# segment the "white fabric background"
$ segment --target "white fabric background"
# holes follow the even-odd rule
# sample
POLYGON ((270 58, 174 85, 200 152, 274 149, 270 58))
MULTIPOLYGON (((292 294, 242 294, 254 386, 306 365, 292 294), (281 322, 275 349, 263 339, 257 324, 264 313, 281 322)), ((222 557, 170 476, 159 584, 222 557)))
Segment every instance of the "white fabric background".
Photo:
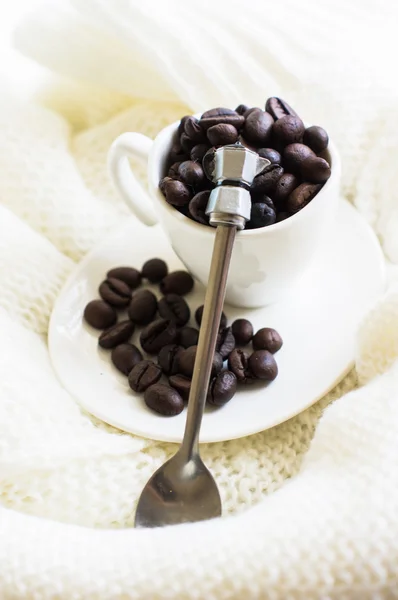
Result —
MULTIPOLYGON (((397 6, 384 0, 306 2, 255 0, 247 4, 233 0, 215 2, 135 0, 75 0, 71 6, 59 1, 35 11, 20 24, 15 36, 16 47, 58 74, 56 84, 41 85, 32 102, 15 97, 13 85, 3 85, 0 115, 0 325, 2 336, 0 381, 0 598, 9 599, 222 599, 398 599, 398 460, 398 276, 396 156, 398 136, 398 85, 395 73, 397 6), (223 499, 224 517, 217 521, 156 531, 131 530, 134 503, 144 482, 175 447, 124 435, 88 418, 60 386, 51 371, 45 341, 49 316, 58 291, 76 262, 127 214, 110 184, 105 169, 106 150, 115 136, 130 129, 154 136, 165 124, 187 113, 219 104, 233 106, 241 102, 260 104, 272 93, 286 97, 307 120, 327 126, 341 150, 344 165, 343 190, 377 231, 389 261, 389 290, 365 320, 358 335, 357 369, 321 402, 285 424, 249 438, 203 447, 204 458, 216 477, 223 499)), ((146 169, 134 164, 144 182, 146 169)))

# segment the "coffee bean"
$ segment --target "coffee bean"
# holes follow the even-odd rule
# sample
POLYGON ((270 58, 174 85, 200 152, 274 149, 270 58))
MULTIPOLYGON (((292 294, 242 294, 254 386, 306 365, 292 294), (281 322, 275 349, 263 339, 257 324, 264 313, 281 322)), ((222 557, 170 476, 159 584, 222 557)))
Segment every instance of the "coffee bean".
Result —
POLYGON ((188 402, 189 398, 190 391, 191 385, 191 380, 183 375, 176 374, 169 377, 169 382, 170 386, 176 389, 185 402, 188 402))
POLYGON ((271 225, 276 222, 276 215, 275 210, 265 203, 258 202, 260 203, 253 203, 251 208, 251 212, 250 221, 246 225, 246 229, 254 229, 271 225))
POLYGON ((278 374, 278 369, 277 364, 273 356, 269 351, 265 350, 255 350, 251 355, 248 360, 248 364, 250 372, 254 375, 255 378, 270 381, 274 380, 278 374))
POLYGON ((181 135, 180 139, 181 147, 185 154, 189 155, 192 148, 195 144, 197 142, 192 141, 185 132, 181 135))
POLYGON ((256 146, 262 147, 266 146, 271 137, 271 134, 274 121, 269 113, 262 111, 252 111, 249 115, 245 115, 246 120, 242 132, 243 137, 249 142, 256 146))
POLYGON ((172 375, 178 373, 178 357, 183 349, 182 347, 175 344, 168 344, 161 349, 158 356, 158 363, 166 375, 172 375))
POLYGON ((84 318, 87 323, 94 328, 102 330, 110 327, 117 321, 117 315, 114 309, 108 304, 102 300, 93 300, 87 304, 84 310, 84 318))
POLYGON ((289 213, 285 212, 280 212, 278 213, 277 214, 277 218, 276 222, 278 223, 285 220, 290 216, 289 213))
POLYGON ((253 193, 257 193, 272 194, 272 193, 284 171, 280 165, 276 164, 271 164, 259 175, 253 179, 252 189, 251 187, 253 193))
POLYGON ((131 321, 139 325, 146 325, 152 321, 156 314, 157 310, 157 300, 155 295, 150 290, 142 290, 135 293, 128 308, 128 315, 131 321))
POLYGON ((284 173, 280 178, 277 183, 274 191, 273 196, 275 203, 279 208, 284 207, 285 203, 287 199, 293 191, 300 183, 299 179, 294 175, 290 173, 284 173))
POLYGON ((199 120, 192 116, 187 118, 184 125, 184 132, 187 136, 191 142, 196 143, 194 144, 205 142, 206 138, 205 134, 202 128, 199 124, 199 120))
POLYGON ((99 287, 99 294, 104 301, 113 306, 119 308, 127 306, 129 304, 131 297, 131 289, 124 281, 113 278, 109 278, 102 282, 99 287))
POLYGON ((132 344, 124 343, 119 345, 112 349, 111 358, 112 362, 117 369, 125 375, 128 375, 135 365, 139 363, 143 358, 142 354, 138 348, 132 344))
POLYGON ((315 157, 315 153, 309 147, 304 144, 300 143, 293 143, 286 146, 283 153, 284 165, 285 169, 290 172, 296 174, 300 174, 301 170, 302 163, 309 157, 315 157))
POLYGON ((192 277, 188 272, 184 271, 175 271, 168 274, 160 283, 160 289, 163 294, 175 293, 181 295, 185 295, 189 293, 194 287, 194 281, 192 277))
POLYGON ((182 118, 178 127, 178 131, 177 132, 179 137, 181 136, 185 129, 185 125, 186 121, 192 118, 191 115, 187 115, 183 117, 182 118))
POLYGON ((326 131, 322 127, 316 126, 311 126, 305 130, 303 138, 303 142, 309 146, 316 154, 318 154, 327 148, 329 141, 328 135, 326 131))
POLYGON ((272 164, 281 164, 282 160, 281 154, 276 150, 272 148, 259 148, 257 151, 260 157, 268 159, 271 163, 272 164))
POLYGON ((207 225, 209 224, 209 217, 205 213, 210 195, 210 191, 205 190, 198 193, 193 197, 189 204, 189 213, 194 220, 202 224, 207 225))
POLYGON ((320 190, 322 188, 322 184, 301 183, 298 187, 293 190, 288 199, 286 204, 287 208, 290 213, 295 213, 299 211, 307 205, 316 195, 320 190))
POLYGON ((255 350, 267 350, 273 354, 277 352, 283 345, 283 341, 279 333, 275 329, 271 328, 263 328, 257 331, 252 340, 253 348, 255 350))
POLYGON ((179 393, 173 388, 165 384, 156 383, 158 384, 153 385, 146 390, 144 396, 144 400, 147 406, 159 414, 166 416, 174 416, 180 414, 184 407, 184 403, 179 393))
POLYGON ((141 283, 141 273, 137 269, 130 267, 125 267, 117 267, 112 269, 107 272, 107 278, 115 278, 122 281, 127 284, 130 288, 132 290, 136 289, 141 283))
POLYGON ((251 108, 243 104, 240 104, 240 106, 239 104, 235 110, 239 115, 243 115, 251 108))
POLYGON ((274 203, 270 197, 265 194, 259 193, 255 194, 254 192, 251 197, 251 200, 253 204, 257 203, 261 203, 265 204, 270 208, 275 211, 275 207, 274 203))
POLYGON ((178 173, 181 180, 186 184, 192 186, 200 186, 203 182, 205 178, 205 175, 201 165, 194 161, 185 161, 180 164, 178 173))
POLYGON ((169 155, 169 159, 170 163, 168 164, 172 164, 176 162, 181 162, 187 159, 187 155, 183 150, 181 146, 180 142, 178 139, 173 145, 170 151, 169 155))
POLYGON ((143 350, 149 354, 157 354, 165 345, 172 344, 175 342, 177 336, 177 332, 175 324, 173 321, 164 319, 157 319, 145 327, 140 334, 140 342, 143 350))
POLYGON ((219 107, 208 111, 204 112, 200 120, 200 126, 206 130, 215 125, 222 124, 227 124, 235 126, 238 129, 244 124, 245 120, 243 116, 238 114, 236 111, 226 108, 219 107))
POLYGON ((218 146, 223 145, 234 144, 238 139, 239 135, 237 129, 233 125, 221 123, 222 124, 215 125, 211 127, 207 130, 207 136, 212 146, 218 146))
MULTIPOLYGON (((200 326, 202 321, 204 306, 203 304, 196 309, 195 314, 195 319, 198 325, 200 326)), ((222 316, 221 314, 219 329, 224 329, 227 325, 227 318, 224 312, 222 312, 222 316)))
POLYGON ((158 258, 154 258, 145 262, 142 268, 142 277, 147 279, 151 283, 157 283, 161 281, 168 273, 168 269, 167 265, 164 260, 158 258))
POLYGON ((265 108, 267 112, 271 114, 272 117, 276 120, 288 115, 298 116, 296 112, 292 109, 288 103, 281 99, 276 97, 271 97, 267 99, 265 108))
POLYGON ((179 167, 182 163, 181 161, 177 162, 176 162, 171 165, 168 171, 168 177, 173 178, 178 178, 179 176, 179 175, 178 171, 179 167))
POLYGON ((235 394, 237 389, 237 379, 234 373, 227 370, 222 371, 210 381, 207 397, 207 402, 212 405, 217 406, 222 406, 229 402, 235 394))
MULTIPOLYGON (((186 376, 192 378, 197 350, 197 346, 192 346, 188 348, 181 351, 178 358, 178 373, 186 376)), ((222 368, 223 361, 221 355, 216 351, 213 358, 211 373, 212 376, 215 376, 222 368)))
POLYGON ((185 348, 192 346, 196 346, 198 342, 199 335, 199 331, 192 327, 187 326, 180 329, 178 333, 178 343, 185 348))
POLYGON ((251 115, 251 114, 255 112, 259 112, 261 113, 264 111, 259 107, 251 107, 244 113, 244 117, 246 118, 251 115))
POLYGON ((272 136, 276 148, 280 150, 284 148, 288 145, 297 142, 301 143, 303 138, 305 127, 302 121, 299 117, 291 115, 281 117, 272 125, 272 136))
POLYGON ((206 153, 210 148, 210 146, 206 143, 202 143, 194 146, 190 153, 190 159, 198 162, 201 163, 206 153))
POLYGON ((250 383, 253 379, 253 377, 249 370, 248 365, 248 356, 246 352, 239 348, 235 348, 230 354, 228 358, 228 369, 236 376, 238 383, 250 383))
POLYGON ((227 327, 219 331, 217 338, 216 349, 221 356, 224 361, 229 355, 235 347, 235 339, 233 335, 231 327, 227 327))
POLYGON ((184 326, 190 320, 190 310, 188 305, 182 297, 176 294, 171 293, 160 299, 158 303, 158 310, 161 317, 169 320, 173 320, 178 327, 184 326))
POLYGON ((128 382, 131 389, 137 393, 141 393, 151 386, 157 383, 160 379, 162 375, 162 371, 160 366, 149 360, 142 360, 133 367, 128 377, 128 382))
POLYGON ((102 332, 99 338, 98 342, 101 347, 105 349, 111 349, 129 340, 133 333, 135 328, 134 324, 129 320, 124 320, 102 332))
POLYGON ((231 328, 235 339, 236 345, 240 346, 244 346, 248 344, 251 340, 253 336, 253 332, 254 332, 252 323, 246 319, 236 319, 232 324, 231 328))
POLYGON ((318 157, 309 157, 301 164, 301 172, 304 179, 312 183, 322 183, 326 182, 329 178, 331 174, 331 170, 329 164, 325 159, 318 157))
POLYGON ((167 177, 165 177, 162 181, 160 186, 165 196, 167 202, 172 205, 177 206, 183 206, 188 203, 192 196, 192 193, 188 187, 181 181, 167 177))

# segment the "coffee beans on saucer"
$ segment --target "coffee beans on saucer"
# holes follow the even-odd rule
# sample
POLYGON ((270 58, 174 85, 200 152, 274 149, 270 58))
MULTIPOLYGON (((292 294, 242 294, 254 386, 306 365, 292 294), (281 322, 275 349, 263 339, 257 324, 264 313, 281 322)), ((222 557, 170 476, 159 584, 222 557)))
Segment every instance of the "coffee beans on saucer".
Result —
MULTIPOLYGON (((127 378, 128 385, 135 393, 143 394, 146 406, 159 414, 170 416, 180 414, 189 398, 200 330, 193 326, 193 319, 200 328, 203 315, 203 305, 191 308, 185 297, 194 287, 194 281, 191 275, 185 271, 170 272, 166 263, 159 257, 145 262, 141 270, 128 266, 116 267, 108 271, 98 290, 101 299, 92 300, 85 308, 83 317, 87 324, 101 331, 97 344, 107 352, 115 368, 127 378), (138 288, 147 282, 152 289, 138 288), (133 333, 140 340, 132 343, 133 333), (155 285, 159 291, 154 293, 155 285)), ((274 355, 282 346, 282 338, 275 329, 264 327, 255 332, 252 323, 245 318, 237 319, 229 326, 226 314, 222 312, 206 402, 213 407, 221 407, 232 399, 240 386, 260 382, 270 382, 278 375, 278 369, 274 355), (250 343, 253 350, 247 350, 250 343)), ((208 126, 222 132, 220 119, 227 117, 229 128, 238 126, 241 121, 235 118, 234 112, 209 111, 206 117, 208 126)), ((187 129, 198 140, 199 136, 196 122, 190 120, 187 129)), ((266 196, 262 196, 262 204, 272 208, 274 202, 266 196)), ((183 168, 184 177, 189 179, 190 175, 183 168)), ((276 103, 275 110, 283 110, 276 103)))
POLYGON ((329 141, 328 134, 322 127, 314 125, 307 128, 297 113, 284 99, 270 96, 265 103, 265 110, 259 107, 251 107, 241 104, 235 110, 219 107, 205 111, 199 119, 192 116, 185 116, 181 120, 168 156, 165 172, 159 186, 168 203, 187 217, 202 225, 209 226, 209 219, 205 213, 210 192, 215 186, 206 176, 203 167, 203 158, 210 149, 239 142, 272 162, 265 170, 254 179, 251 190, 252 208, 250 221, 245 225, 248 230, 271 226, 286 219, 305 207, 316 195, 331 175, 331 169, 326 152, 329 141), (267 202, 260 196, 267 196, 267 202))

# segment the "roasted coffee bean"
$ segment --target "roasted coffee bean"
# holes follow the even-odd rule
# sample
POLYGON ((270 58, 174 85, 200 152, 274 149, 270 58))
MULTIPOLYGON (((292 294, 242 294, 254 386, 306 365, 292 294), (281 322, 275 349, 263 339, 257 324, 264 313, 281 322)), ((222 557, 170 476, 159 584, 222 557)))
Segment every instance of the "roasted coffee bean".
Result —
POLYGON ((125 267, 117 267, 112 269, 107 272, 107 278, 115 278, 122 281, 127 284, 130 288, 132 290, 136 289, 141 283, 141 273, 136 269, 132 267, 125 267))
POLYGON ((223 145, 234 144, 238 139, 239 135, 237 130, 234 126, 229 124, 221 123, 222 124, 215 125, 211 127, 207 130, 207 137, 212 146, 218 146, 223 145))
POLYGON ((198 342, 199 335, 199 331, 192 327, 187 326, 180 329, 178 333, 178 343, 185 348, 192 346, 196 346, 198 342))
POLYGON ((177 391, 186 403, 189 399, 191 384, 191 380, 183 375, 176 374, 169 377, 169 382, 170 386, 177 390, 177 391))
POLYGON ((216 349, 221 356, 224 361, 229 355, 235 347, 235 339, 233 335, 231 327, 227 327, 219 331, 217 338, 216 349))
POLYGON ((309 157, 301 164, 301 172, 304 179, 309 182, 314 183, 325 183, 329 178, 331 174, 331 170, 329 164, 325 159, 318 157, 309 157))
POLYGON ((135 293, 128 308, 128 316, 133 323, 140 325, 146 325, 152 321, 156 314, 157 310, 157 300, 155 295, 150 290, 142 290, 135 293))
POLYGON ((172 205, 177 206, 183 206, 188 203, 192 196, 192 192, 190 190, 183 182, 169 177, 165 177, 161 182, 160 187, 165 196, 167 202, 172 205))
POLYGON ((204 142, 206 140, 206 136, 201 126, 199 124, 199 120, 192 116, 186 119, 184 126, 184 132, 187 136, 191 142, 195 144, 204 142))
POLYGON ((253 379, 253 377, 249 370, 248 365, 248 356, 246 352, 239 348, 235 348, 230 354, 228 358, 228 369, 236 376, 238 383, 250 383, 253 379))
POLYGON ((283 154, 284 164, 284 168, 288 171, 295 174, 300 174, 301 170, 302 163, 309 157, 316 157, 315 153, 309 147, 304 144, 300 143, 293 143, 285 147, 283 154))
POLYGON ((209 218, 205 213, 210 195, 210 191, 206 190, 198 193, 193 197, 189 204, 189 213, 194 220, 202 224, 207 225, 209 224, 209 218))
POLYGON ((210 148, 210 145, 206 143, 202 143, 194 146, 190 153, 190 159, 198 162, 201 163, 206 153, 210 148))
POLYGON ((276 120, 272 127, 272 138, 277 149, 282 150, 288 145, 296 142, 301 143, 305 129, 304 123, 302 121, 298 116, 288 115, 276 120))
POLYGON ((190 310, 188 305, 182 297, 176 294, 171 293, 160 299, 158 303, 158 310, 161 317, 165 319, 173 320, 178 327, 184 326, 190 320, 190 310))
POLYGON ((183 150, 179 141, 178 139, 173 145, 171 149, 169 154, 169 158, 170 164, 183 161, 187 159, 187 155, 186 154, 183 150))
POLYGON ((197 162, 193 161, 185 161, 180 164, 178 173, 181 180, 186 184, 192 186, 200 186, 203 182, 205 178, 205 175, 201 165, 197 162))
POLYGON ((317 154, 318 154, 327 148, 329 141, 328 135, 326 131, 322 127, 316 126, 311 126, 305 130, 303 138, 303 142, 307 145, 317 154))
POLYGON ((138 363, 143 360, 142 354, 138 348, 134 344, 123 343, 113 348, 111 355, 111 359, 115 367, 121 372, 125 375, 128 375, 133 368, 138 363))
POLYGON ((161 259, 157 258, 153 258, 145 262, 142 268, 142 277, 146 279, 151 283, 157 283, 161 281, 168 273, 168 268, 166 263, 161 259))
MULTIPOLYGON (((183 350, 182 350, 178 357, 178 373, 186 376, 192 378, 197 350, 197 346, 192 346, 188 348, 183 350)), ((215 376, 222 368, 223 362, 221 355, 217 352, 215 352, 213 359, 211 372, 211 376, 215 376)))
POLYGON ((252 203, 262 203, 267 205, 267 206, 275 211, 275 207, 274 203, 270 197, 265 194, 259 193, 255 194, 252 194, 251 199, 252 203))
POLYGON ((252 192, 256 194, 260 192, 266 194, 272 194, 280 178, 283 174, 284 170, 280 165, 276 164, 270 164, 261 174, 254 178, 252 186, 252 192))
POLYGON ((286 204, 287 210, 291 213, 296 213, 307 205, 316 195, 320 190, 322 188, 322 184, 303 183, 293 190, 293 191, 288 198, 286 204))
POLYGON ((244 115, 250 108, 250 107, 243 104, 239 104, 235 110, 239 115, 244 115))
POLYGON ((257 151, 260 157, 268 159, 271 163, 272 164, 281 164, 282 160, 281 154, 276 150, 272 148, 259 148, 257 151))
POLYGON ((102 300, 93 300, 87 304, 84 310, 84 320, 91 326, 100 330, 107 329, 116 323, 117 319, 117 315, 114 309, 108 304, 102 300))
POLYGON ((250 220, 245 227, 248 229, 254 229, 271 225, 276 222, 276 214, 274 209, 267 204, 260 202, 252 203, 250 220))
POLYGON ((248 344, 251 340, 253 336, 253 332, 254 332, 252 323, 249 320, 241 318, 243 319, 238 319, 233 322, 231 327, 235 340, 237 346, 244 346, 248 344))
POLYGON ((174 343, 177 337, 177 331, 174 321, 163 319, 157 319, 145 327, 140 334, 140 342, 143 350, 149 354, 156 354, 166 345, 174 343))
POLYGON ((133 333, 135 328, 134 324, 129 320, 124 320, 102 332, 99 338, 98 342, 101 347, 105 349, 111 349, 129 340, 133 333))
POLYGON ((107 302, 111 305, 115 307, 120 308, 124 307, 128 305, 131 299, 131 289, 126 283, 121 280, 113 278, 108 278, 100 284, 99 289, 99 294, 103 300, 107 302))
POLYGON ((280 178, 277 183, 274 190, 273 195, 274 201, 278 208, 284 207, 287 199, 293 191, 300 183, 299 179, 294 175, 290 173, 284 173, 280 178))
POLYGON ((182 412, 184 405, 183 400, 177 390, 165 384, 158 383, 153 385, 146 390, 144 396, 144 400, 147 406, 159 414, 166 416, 175 416, 182 412))
POLYGON ((253 350, 267 350, 272 353, 276 353, 283 345, 283 341, 279 333, 275 329, 271 328, 262 328, 255 334, 252 340, 253 350))
POLYGON ((193 289, 194 285, 194 281, 192 277, 188 272, 184 271, 175 271, 168 274, 160 283, 160 289, 163 294, 175 293, 179 295, 186 295, 193 289))
POLYGON ((187 115, 183 117, 182 118, 178 127, 178 131, 177 132, 179 137, 181 136, 185 129, 185 125, 186 121, 192 118, 191 115, 187 115))
POLYGON ((242 132, 244 139, 256 146, 261 147, 265 147, 271 138, 271 134, 274 121, 269 113, 262 111, 252 111, 249 115, 245 115, 245 123, 242 132))
POLYGON ((158 382, 162 375, 162 370, 160 366, 149 360, 142 360, 134 366, 130 373, 129 372, 128 381, 129 385, 132 390, 138 393, 142 393, 148 388, 158 382))
MULTIPOLYGON (((204 306, 203 304, 196 309, 195 314, 195 319, 198 325, 200 326, 202 321, 204 306)), ((227 325, 227 318, 224 312, 222 312, 222 316, 221 314, 219 329, 224 329, 227 325)))
POLYGON ((219 107, 219 108, 212 109, 204 112, 200 120, 200 126, 206 130, 215 125, 222 124, 229 124, 234 126, 238 129, 243 125, 245 120, 243 116, 238 114, 236 111, 226 108, 219 107))
POLYGON ((181 160, 180 162, 176 162, 171 165, 168 171, 168 175, 167 176, 171 178, 178 178, 179 176, 178 170, 180 165, 182 164, 181 160))
POLYGON ((227 370, 222 371, 210 381, 207 397, 207 402, 212 405, 217 406, 222 406, 229 402, 235 394, 237 389, 237 379, 234 373, 227 370))
POLYGON ((158 363, 166 375, 172 375, 178 373, 178 357, 183 349, 182 347, 175 344, 168 344, 161 349, 158 356, 158 363))
POLYGON ((298 116, 296 112, 292 109, 288 103, 281 99, 276 97, 271 97, 267 99, 265 108, 267 112, 271 114, 272 117, 276 120, 288 115, 298 116))
POLYGON ((250 115, 255 112, 259 112, 261 113, 264 111, 259 107, 251 107, 244 113, 244 117, 246 118, 250 115))
POLYGON ((254 376, 255 378, 270 381, 274 380, 278 374, 278 369, 277 364, 274 357, 269 351, 265 350, 255 350, 251 355, 248 360, 248 366, 250 371, 254 376))
POLYGON ((289 217, 289 213, 285 212, 279 212, 278 214, 277 212, 277 217, 276 222, 278 223, 285 220, 289 217))
POLYGON ((185 154, 189 155, 191 150, 195 144, 197 142, 192 141, 185 132, 181 135, 180 139, 181 147, 185 154))

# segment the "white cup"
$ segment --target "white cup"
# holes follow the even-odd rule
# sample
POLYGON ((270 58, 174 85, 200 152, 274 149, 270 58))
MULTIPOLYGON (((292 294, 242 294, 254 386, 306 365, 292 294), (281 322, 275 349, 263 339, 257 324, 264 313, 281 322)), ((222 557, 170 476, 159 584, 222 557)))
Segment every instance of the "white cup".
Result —
MULTIPOLYGON (((239 232, 236 236, 226 290, 226 302, 235 306, 249 308, 267 305, 284 297, 305 271, 319 252, 319 247, 332 226, 338 203, 341 167, 339 155, 333 143, 329 143, 328 156, 332 170, 331 176, 321 190, 305 208, 285 220, 267 227, 239 232)), ((163 128, 154 141, 139 133, 123 133, 113 143, 109 152, 109 168, 114 184, 135 215, 146 225, 151 226, 159 222, 167 235, 175 252, 195 278, 206 286, 208 278, 215 232, 213 228, 192 221, 168 204, 159 188, 159 183, 165 172, 167 158, 179 121, 163 128), (148 174, 149 196, 132 173, 129 162, 129 156, 138 157, 148 161, 148 174)))

